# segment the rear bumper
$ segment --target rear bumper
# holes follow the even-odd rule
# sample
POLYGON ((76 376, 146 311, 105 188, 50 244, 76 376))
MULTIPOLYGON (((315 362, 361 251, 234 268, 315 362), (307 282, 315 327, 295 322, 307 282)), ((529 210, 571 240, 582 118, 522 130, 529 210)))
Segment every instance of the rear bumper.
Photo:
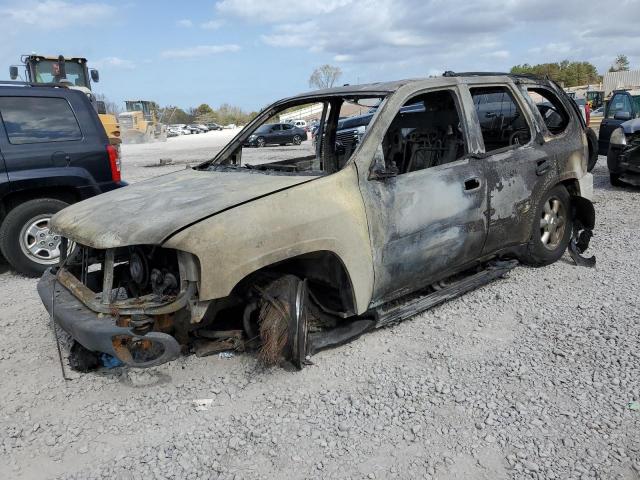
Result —
POLYGON ((113 316, 94 313, 57 281, 50 268, 43 275, 37 286, 38 292, 45 307, 50 314, 53 310, 53 318, 55 322, 78 342, 90 351, 107 353, 117 358, 127 365, 142 368, 156 366, 172 360, 178 357, 180 353, 180 346, 174 337, 165 333, 152 331, 145 334, 136 333, 132 327, 121 327, 116 324, 116 320, 113 316), (153 358, 140 360, 132 357, 131 350, 125 346, 147 341, 159 354, 153 358))

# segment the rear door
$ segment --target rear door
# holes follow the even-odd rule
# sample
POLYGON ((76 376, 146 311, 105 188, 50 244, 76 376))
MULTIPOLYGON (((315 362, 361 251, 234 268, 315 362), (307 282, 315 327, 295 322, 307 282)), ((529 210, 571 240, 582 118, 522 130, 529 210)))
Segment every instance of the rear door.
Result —
POLYGON ((610 101, 606 105, 605 115, 601 123, 599 130, 599 155, 607 155, 609 146, 609 140, 612 132, 622 124, 626 120, 619 120, 615 118, 616 114, 621 113, 628 112, 631 118, 635 117, 631 96, 625 92, 620 92, 614 94, 610 101))
POLYGON ((469 90, 475 110, 472 114, 478 118, 486 159, 488 199, 489 206, 487 213, 489 222, 487 239, 483 249, 483 254, 490 254, 499 249, 527 241, 531 231, 532 217, 536 207, 534 198, 537 191, 545 190, 545 183, 549 177, 556 175, 557 169, 555 158, 542 149, 534 139, 537 135, 533 128, 534 122, 532 115, 518 91, 510 85, 501 84, 497 85, 470 85, 469 90))
MULTIPOLYGON (((105 162, 105 152, 100 147, 95 125, 90 118, 79 118, 68 99, 61 93, 83 95, 79 92, 56 91, 60 89, 23 88, 15 95, 8 94, 0 98, 0 115, 4 128, 3 145, 2 150, 9 180, 14 188, 21 188, 22 183, 31 182, 38 177, 42 186, 59 184, 58 177, 77 177, 80 184, 94 183, 94 175, 98 181, 107 181, 108 166, 105 162)), ((76 107, 86 108, 85 104, 79 102, 76 107)))
POLYGON ((282 124, 282 143, 286 142, 287 143, 291 143, 293 140, 293 138, 296 133, 297 129, 291 124, 282 124))

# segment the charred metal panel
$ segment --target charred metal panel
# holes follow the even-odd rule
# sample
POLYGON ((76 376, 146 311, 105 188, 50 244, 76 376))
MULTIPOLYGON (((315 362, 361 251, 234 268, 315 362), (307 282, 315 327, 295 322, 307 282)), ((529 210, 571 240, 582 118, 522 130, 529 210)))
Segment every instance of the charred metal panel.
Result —
POLYGON ((372 257, 363 202, 358 189, 356 168, 352 165, 336 173, 229 210, 197 223, 171 237, 163 246, 190 252, 197 256, 202 267, 200 282, 200 300, 208 300, 227 296, 244 277, 261 268, 302 254, 319 251, 333 252, 340 258, 349 273, 354 292, 357 313, 362 313, 367 309, 373 286, 373 274, 372 257))
POLYGON ((463 159, 449 164, 417 171, 384 180, 372 180, 361 178, 361 188, 367 212, 376 276, 372 306, 415 290, 435 280, 434 276, 464 264, 479 256, 486 236, 487 228, 484 212, 488 206, 482 161, 463 159), (465 180, 478 178, 479 187, 472 191, 465 190, 465 180))
POLYGON ((192 223, 243 202, 308 181, 315 177, 303 176, 278 176, 247 172, 246 173, 187 170, 159 177, 115 190, 70 206, 56 215, 51 223, 54 229, 80 244, 99 249, 105 249, 138 244, 158 244, 174 232, 192 223))

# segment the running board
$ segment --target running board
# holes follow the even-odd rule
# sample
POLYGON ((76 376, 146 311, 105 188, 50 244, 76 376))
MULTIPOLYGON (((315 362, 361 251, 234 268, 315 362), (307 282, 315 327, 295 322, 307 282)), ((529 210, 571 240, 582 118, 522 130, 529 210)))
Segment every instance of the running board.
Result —
POLYGON ((491 261, 484 270, 464 278, 452 284, 434 292, 426 295, 416 297, 408 301, 391 305, 387 304, 377 308, 374 311, 376 321, 375 328, 379 328, 395 323, 399 322, 424 311, 434 306, 473 290, 494 280, 503 277, 518 264, 518 260, 511 260, 507 261, 491 261))

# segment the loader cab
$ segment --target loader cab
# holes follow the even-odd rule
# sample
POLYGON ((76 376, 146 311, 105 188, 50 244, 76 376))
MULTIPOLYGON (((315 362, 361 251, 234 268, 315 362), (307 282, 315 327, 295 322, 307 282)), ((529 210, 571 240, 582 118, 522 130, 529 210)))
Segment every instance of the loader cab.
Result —
POLYGON ((125 107, 127 112, 142 112, 145 120, 149 122, 153 122, 154 118, 153 117, 154 113, 152 109, 152 102, 146 101, 137 100, 135 101, 125 101, 125 107))
MULTIPOLYGON (((26 76, 25 80, 32 83, 62 83, 67 82, 68 86, 85 88, 91 90, 91 81, 95 82, 99 82, 99 74, 97 70, 87 68, 87 59, 80 57, 74 57, 66 58, 62 56, 54 57, 38 55, 22 55, 21 60, 24 67, 26 76)), ((13 80, 17 79, 19 75, 19 71, 17 65, 10 67, 10 76, 13 80)))

